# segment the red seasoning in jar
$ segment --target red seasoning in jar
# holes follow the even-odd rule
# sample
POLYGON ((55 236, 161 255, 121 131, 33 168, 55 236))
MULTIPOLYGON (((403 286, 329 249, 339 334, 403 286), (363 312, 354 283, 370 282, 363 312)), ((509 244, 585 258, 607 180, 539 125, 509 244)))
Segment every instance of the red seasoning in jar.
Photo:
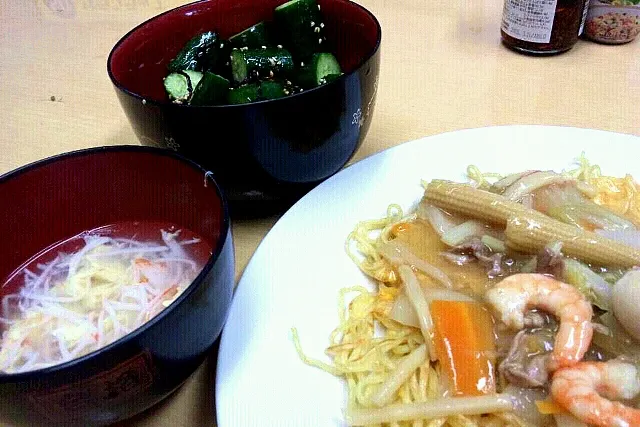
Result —
POLYGON ((507 47, 520 52, 534 54, 553 54, 567 51, 574 46, 582 32, 588 8, 589 0, 505 0, 503 11, 501 30, 502 41, 507 47))

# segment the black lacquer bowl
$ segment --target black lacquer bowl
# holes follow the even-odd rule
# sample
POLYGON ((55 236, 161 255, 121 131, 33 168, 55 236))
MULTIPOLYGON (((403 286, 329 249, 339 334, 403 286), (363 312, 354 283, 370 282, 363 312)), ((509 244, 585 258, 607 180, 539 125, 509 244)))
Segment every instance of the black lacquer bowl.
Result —
POLYGON ((285 0, 206 0, 178 7, 146 21, 124 36, 114 47, 108 58, 107 68, 121 104, 141 144, 176 150, 212 171, 229 200, 232 210, 258 213, 274 205, 288 206, 315 186, 341 169, 360 147, 370 125, 376 98, 379 70, 380 26, 376 18, 360 5, 347 0, 319 0, 324 19, 327 41, 345 73, 337 80, 319 87, 279 99, 239 105, 207 106, 173 105, 166 96, 162 81, 167 72, 167 65, 188 39, 199 33, 210 30, 217 30, 222 38, 226 38, 259 21, 271 19, 274 8, 285 0))
MULTIPOLYGON (((0 242, 0 281, 7 277, 33 255, 55 243, 87 230, 124 221, 156 221, 172 223, 193 231, 205 241, 210 251, 204 253, 205 266, 194 280, 173 303, 145 324, 109 345, 79 358, 43 369, 12 374, 0 374, 0 424, 26 426, 89 426, 104 425, 133 416, 165 398, 185 381, 214 349, 226 320, 232 297, 234 282, 234 251, 227 203, 219 187, 200 166, 172 151, 152 147, 114 146, 88 149, 64 154, 30 164, 0 176, 0 212, 2 235, 0 242)), ((0 289, 0 297, 17 291, 8 285, 0 289)))

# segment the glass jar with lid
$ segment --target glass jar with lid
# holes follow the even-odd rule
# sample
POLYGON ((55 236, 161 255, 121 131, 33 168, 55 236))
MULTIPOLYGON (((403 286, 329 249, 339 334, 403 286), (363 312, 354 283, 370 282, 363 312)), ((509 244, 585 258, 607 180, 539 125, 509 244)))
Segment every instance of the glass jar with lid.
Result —
POLYGON ((520 52, 532 54, 554 54, 564 52, 572 48, 576 43, 583 30, 589 3, 589 0, 505 0, 504 4, 501 31, 502 41, 507 47, 520 52))

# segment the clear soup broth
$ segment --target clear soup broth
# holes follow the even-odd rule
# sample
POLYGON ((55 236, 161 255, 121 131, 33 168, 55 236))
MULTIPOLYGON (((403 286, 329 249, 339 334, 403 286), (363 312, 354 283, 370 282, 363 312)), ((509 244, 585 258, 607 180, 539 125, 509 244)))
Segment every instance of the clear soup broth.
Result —
POLYGON ((0 373, 10 374, 44 368, 66 362, 100 349, 134 331, 158 315, 182 294, 198 275, 212 253, 212 245, 200 236, 175 224, 163 222, 135 222, 131 221, 112 224, 89 230, 55 243, 31 257, 5 278, 1 289, 0 320, 0 373))

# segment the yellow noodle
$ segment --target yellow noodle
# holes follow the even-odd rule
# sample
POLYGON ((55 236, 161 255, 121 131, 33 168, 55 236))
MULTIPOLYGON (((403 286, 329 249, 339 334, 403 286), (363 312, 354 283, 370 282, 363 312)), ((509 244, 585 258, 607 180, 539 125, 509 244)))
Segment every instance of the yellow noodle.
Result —
POLYGON ((449 424, 452 420, 460 421, 458 415, 477 414, 506 411, 514 409, 510 396, 504 396, 499 394, 468 397, 459 397, 444 399, 438 399, 425 402, 416 402, 408 404, 402 403, 392 404, 382 408, 351 409, 347 411, 347 419, 350 424, 360 426, 378 422, 405 420, 410 420, 423 417, 432 418, 447 416, 449 424))
MULTIPOLYGON (((326 352, 332 361, 331 365, 306 357, 302 352, 298 337, 294 329, 294 340, 301 359, 307 363, 343 378, 348 386, 347 414, 368 414, 376 410, 373 404, 382 384, 389 380, 408 355, 425 345, 423 337, 419 329, 400 324, 387 317, 403 283, 393 265, 385 260, 378 249, 379 245, 392 239, 393 226, 401 221, 414 219, 413 214, 405 217, 400 206, 390 204, 385 217, 359 222, 345 241, 346 251, 356 265, 366 274, 375 279, 377 288, 374 292, 362 287, 347 288, 339 294, 339 324, 331 333, 326 352), (353 293, 357 295, 346 305, 346 295, 353 293), (382 334, 376 333, 377 329, 382 329, 382 334)), ((425 198, 435 200, 435 205, 505 226, 517 214, 522 218, 532 211, 522 205, 505 199, 484 189, 491 189, 493 179, 502 179, 502 175, 482 172, 472 164, 466 172, 473 185, 433 181, 425 185, 425 198), (436 189, 434 183, 442 185, 436 189)), ((508 398, 500 401, 499 396, 488 397, 496 406, 492 408, 482 405, 476 411, 466 408, 466 413, 447 414, 435 419, 428 419, 435 414, 429 411, 427 420, 418 415, 412 419, 398 419, 388 422, 378 419, 370 419, 373 423, 366 427, 490 427, 505 426, 524 427, 529 425, 509 410, 508 398), (480 416, 477 412, 493 409, 491 413, 480 416)), ((432 408, 442 396, 439 363, 425 360, 424 364, 410 373, 391 398, 392 403, 381 410, 388 410, 401 404, 406 408, 432 408)), ((620 210, 630 212, 640 206, 640 202, 635 203, 638 193, 632 180, 603 177, 597 167, 582 161, 578 170, 567 172, 570 176, 594 187, 594 200, 603 204, 617 203, 620 210), (613 193, 622 195, 619 199, 613 199, 613 193)), ((526 249, 526 243, 517 230, 512 230, 510 244, 526 249)), ((544 215, 542 223, 554 231, 557 224, 544 215)), ((533 242, 545 236, 533 234, 533 242)))
POLYGON ((483 189, 487 189, 491 187, 491 183, 488 178, 498 180, 504 177, 503 175, 496 173, 483 173, 477 166, 473 165, 469 165, 466 172, 467 176, 471 181, 475 183, 475 187, 483 189))
POLYGON ((396 276, 392 267, 381 255, 376 248, 377 242, 389 241, 389 233, 393 225, 403 219, 403 212, 400 206, 392 204, 388 208, 386 217, 379 219, 363 221, 357 224, 353 231, 349 234, 345 243, 345 249, 347 253, 356 265, 366 274, 377 280, 384 282, 396 282, 396 276), (373 237, 372 235, 376 230, 378 235, 373 237), (359 255, 364 259, 359 259, 359 255))

